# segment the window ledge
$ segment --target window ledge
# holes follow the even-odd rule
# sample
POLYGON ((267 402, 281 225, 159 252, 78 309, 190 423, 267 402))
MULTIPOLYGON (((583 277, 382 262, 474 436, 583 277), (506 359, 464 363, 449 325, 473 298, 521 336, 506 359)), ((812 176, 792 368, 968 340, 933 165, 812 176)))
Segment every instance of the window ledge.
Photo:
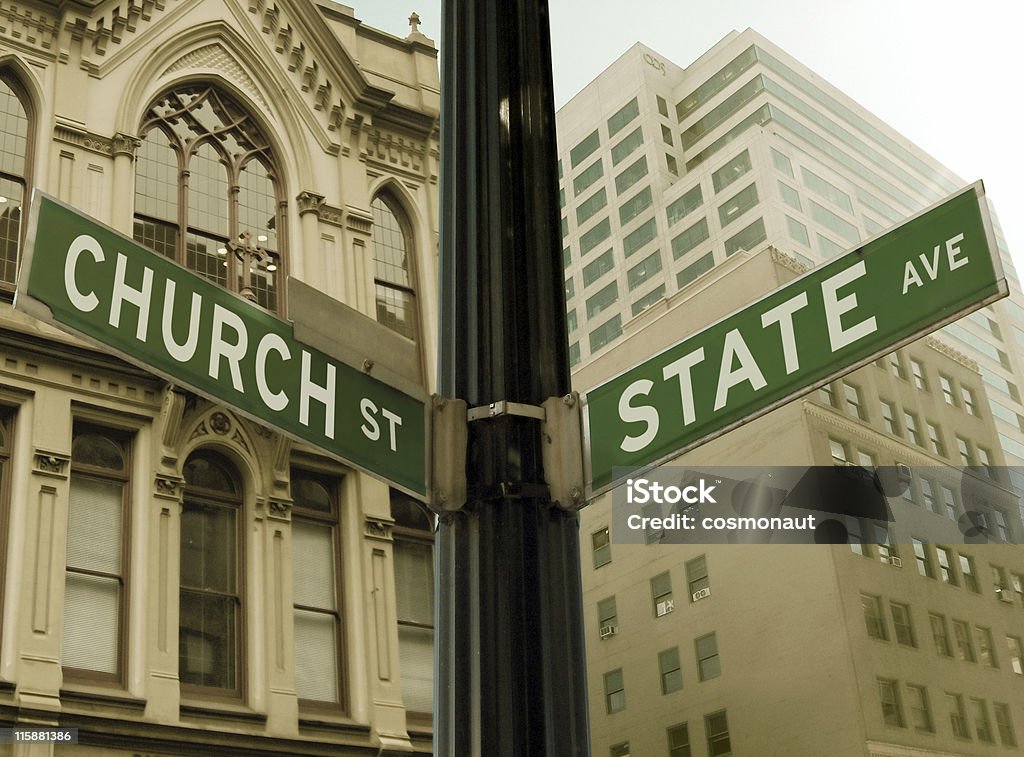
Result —
POLYGON ((184 717, 222 721, 233 721, 239 723, 258 725, 264 725, 267 720, 267 715, 256 711, 245 705, 234 703, 222 702, 212 703, 208 701, 184 700, 179 704, 179 714, 184 717))
POLYGON ((300 710, 298 721, 300 731, 317 731, 358 735, 366 735, 370 733, 370 724, 361 723, 343 715, 324 712, 305 711, 300 710))
POLYGON ((75 687, 77 688, 61 689, 59 693, 62 702, 74 706, 80 706, 85 709, 90 710, 105 709, 110 708, 130 712, 143 713, 146 705, 146 700, 128 695, 119 690, 110 691, 95 688, 75 687))

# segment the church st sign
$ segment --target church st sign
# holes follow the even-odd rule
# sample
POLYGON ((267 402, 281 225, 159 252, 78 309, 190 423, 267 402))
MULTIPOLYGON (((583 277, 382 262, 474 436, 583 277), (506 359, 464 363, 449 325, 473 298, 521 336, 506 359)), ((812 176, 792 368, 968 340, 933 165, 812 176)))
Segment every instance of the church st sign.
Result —
POLYGON ((422 498, 426 492, 426 404, 422 401, 399 391, 294 339, 291 323, 285 321, 53 199, 38 192, 34 195, 15 306, 35 317, 108 348, 126 360, 325 451, 422 498))
POLYGON ((586 393, 586 422, 588 430, 590 495, 607 489, 641 469, 648 469, 756 417, 1007 294, 982 187, 980 181, 919 214, 898 227, 827 263, 586 393))

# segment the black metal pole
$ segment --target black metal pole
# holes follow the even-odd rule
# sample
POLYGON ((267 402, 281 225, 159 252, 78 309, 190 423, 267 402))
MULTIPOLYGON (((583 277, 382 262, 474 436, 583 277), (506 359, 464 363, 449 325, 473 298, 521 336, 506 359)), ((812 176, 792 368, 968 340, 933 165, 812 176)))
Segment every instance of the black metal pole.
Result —
MULTIPOLYGON (((529 408, 569 392, 547 0, 443 0, 440 242, 441 298, 439 390, 442 395, 465 400, 471 409, 503 401, 529 408)), ((464 508, 441 516, 437 545, 437 597, 434 744, 438 757, 589 757, 577 514, 551 506, 542 464, 540 419, 515 412, 470 421, 467 457, 468 501, 464 508)))

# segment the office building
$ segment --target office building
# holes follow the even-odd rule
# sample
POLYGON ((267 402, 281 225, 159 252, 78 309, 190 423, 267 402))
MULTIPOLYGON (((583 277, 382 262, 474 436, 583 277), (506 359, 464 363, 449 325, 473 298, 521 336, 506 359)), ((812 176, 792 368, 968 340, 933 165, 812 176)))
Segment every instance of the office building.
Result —
MULTIPOLYGON (((996 235, 1012 296, 690 451, 670 464, 692 469, 713 466, 909 466, 914 475, 903 495, 889 499, 895 521, 888 529, 863 518, 844 518, 851 545, 674 544, 663 532, 646 533, 646 544, 625 544, 614 539, 610 493, 582 510, 582 560, 593 751, 594 755, 869 755, 880 757, 1016 754, 1020 751, 1024 714, 1021 624, 1024 620, 1024 558, 1021 554, 1020 483, 1003 465, 1021 464, 1019 332, 1024 339, 1020 287, 997 227, 996 235), (967 512, 984 514, 984 531, 963 533, 967 512)), ((569 331, 575 388, 587 390, 957 190, 964 182, 770 42, 751 30, 731 34, 686 68, 641 45, 634 46, 558 112, 569 331)))
MULTIPOLYGON (((405 39, 366 27, 349 6, 331 2, 129 0, 105 4, 44 2, 4 6, 0 28, 0 684, 0 725, 77 728, 78 744, 55 747, 65 755, 293 755, 429 753, 431 749, 431 517, 410 498, 314 449, 28 316, 11 305, 24 248, 30 194, 43 191, 301 329, 331 331, 358 366, 415 394, 428 397, 433 379, 439 90, 436 50, 413 16, 405 39)), ((53 754, 52 743, 0 746, 3 754, 53 754)))

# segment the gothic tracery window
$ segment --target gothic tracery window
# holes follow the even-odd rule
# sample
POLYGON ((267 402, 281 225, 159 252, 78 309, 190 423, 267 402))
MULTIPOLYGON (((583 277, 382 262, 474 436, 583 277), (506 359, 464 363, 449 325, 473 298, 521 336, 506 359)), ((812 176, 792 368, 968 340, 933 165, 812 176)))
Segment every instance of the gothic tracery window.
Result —
POLYGON ((281 309, 279 286, 280 279, 282 203, 276 163, 267 137, 249 113, 228 93, 208 83, 187 83, 159 96, 144 116, 136 172, 134 238, 145 246, 176 261, 217 284, 244 295, 273 312, 281 309))
POLYGON ((16 281, 21 232, 22 210, 26 199, 30 141, 29 117, 23 99, 19 94, 17 82, 0 71, 0 284, 13 285, 16 281))
POLYGON ((416 339, 416 301, 413 274, 410 264, 412 245, 401 220, 397 204, 384 195, 377 195, 370 204, 373 217, 373 244, 375 267, 375 280, 377 311, 377 320, 398 333, 411 339, 416 339))

